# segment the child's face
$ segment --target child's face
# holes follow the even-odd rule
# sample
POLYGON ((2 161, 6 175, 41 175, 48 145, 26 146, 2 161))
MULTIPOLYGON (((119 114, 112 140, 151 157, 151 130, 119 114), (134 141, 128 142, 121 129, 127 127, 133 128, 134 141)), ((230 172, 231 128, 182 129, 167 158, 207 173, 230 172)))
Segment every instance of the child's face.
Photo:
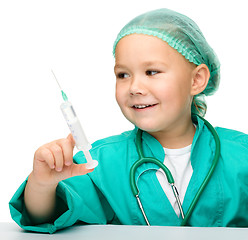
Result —
POLYGON ((127 119, 138 127, 148 132, 153 132, 168 131, 182 124, 185 120, 185 115, 188 120, 191 113, 191 103, 192 101, 191 88, 193 80, 193 71, 195 67, 191 64, 179 53, 165 42, 158 38, 151 36, 140 34, 132 34, 121 39, 117 45, 115 54, 116 58, 115 72, 116 76, 116 99, 124 115, 127 119))

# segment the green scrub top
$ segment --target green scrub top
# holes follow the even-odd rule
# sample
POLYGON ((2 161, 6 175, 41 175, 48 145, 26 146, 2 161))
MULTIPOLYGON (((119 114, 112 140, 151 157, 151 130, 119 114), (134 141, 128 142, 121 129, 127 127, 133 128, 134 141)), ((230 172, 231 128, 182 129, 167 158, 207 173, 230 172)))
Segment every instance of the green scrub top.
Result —
MULTIPOLYGON (((137 128, 133 130, 95 142, 91 151, 92 157, 100 162, 98 166, 92 173, 85 175, 70 178, 59 183, 57 189, 57 203, 56 214, 51 222, 35 225, 32 222, 25 208, 23 199, 26 180, 18 189, 10 201, 10 210, 12 218, 24 229, 32 231, 53 233, 57 230, 70 226, 76 223, 87 224, 109 224, 146 225, 145 221, 130 187, 129 176, 131 166, 138 158, 135 143, 137 128)), ((248 135, 237 131, 217 127, 216 130, 219 134, 221 145, 221 153, 219 161, 214 173, 199 200, 188 222, 188 226, 207 227, 248 227, 248 135)), ((140 191, 140 198, 151 225, 168 226, 180 226, 182 219, 177 216, 161 186, 156 176, 156 170, 150 170, 142 174, 146 170, 150 168, 159 169, 156 165, 149 163, 138 167, 136 174, 136 180, 139 176, 138 187, 140 191)), ((186 213, 196 193, 209 170, 215 153, 215 143, 212 135, 201 119, 197 118, 195 123, 197 127, 192 145, 191 158, 193 173, 186 192, 182 206, 185 213, 186 213)), ((160 143, 148 133, 144 132, 142 142, 145 155, 155 157, 163 163, 165 157, 165 153, 160 143)), ((74 157, 75 163, 85 163, 83 152, 78 152, 74 157)))

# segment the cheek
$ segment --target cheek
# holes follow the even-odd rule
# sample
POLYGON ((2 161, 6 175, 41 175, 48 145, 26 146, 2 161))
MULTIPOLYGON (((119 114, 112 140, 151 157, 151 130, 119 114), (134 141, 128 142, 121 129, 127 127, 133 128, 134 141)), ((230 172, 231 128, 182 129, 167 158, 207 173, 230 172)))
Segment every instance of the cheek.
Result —
POLYGON ((178 87, 177 92, 177 96, 176 103, 178 108, 181 109, 191 109, 191 100, 192 98, 190 93, 190 89, 188 85, 186 84, 184 85, 182 85, 178 87))
POLYGON ((160 84, 155 84, 151 85, 151 91, 155 97, 156 97, 163 102, 170 102, 175 96, 176 90, 176 86, 172 83, 168 81, 164 81, 164 80, 159 83, 160 84))
POLYGON ((121 85, 116 83, 115 93, 115 97, 117 102, 120 107, 121 107, 121 106, 124 102, 124 93, 123 88, 120 86, 121 85))
POLYGON ((189 90, 188 86, 184 85, 183 86, 174 79, 172 80, 174 81, 166 81, 161 84, 157 86, 153 86, 153 90, 156 94, 156 95, 166 108, 169 109, 169 108, 174 109, 180 108, 184 105, 187 104, 189 96, 188 90, 189 90))

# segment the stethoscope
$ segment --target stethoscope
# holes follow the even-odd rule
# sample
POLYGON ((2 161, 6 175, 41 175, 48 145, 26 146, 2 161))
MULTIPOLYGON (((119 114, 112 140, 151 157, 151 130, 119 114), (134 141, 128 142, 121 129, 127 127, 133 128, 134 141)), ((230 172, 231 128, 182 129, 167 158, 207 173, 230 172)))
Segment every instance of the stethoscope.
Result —
POLYGON ((197 116, 204 121, 204 123, 212 134, 214 138, 216 147, 215 154, 212 164, 206 176, 194 198, 185 216, 183 210, 182 205, 179 198, 179 194, 174 184, 174 180, 172 175, 170 171, 162 162, 155 158, 151 157, 145 157, 143 152, 142 145, 142 130, 138 129, 136 136, 136 146, 139 158, 133 165, 130 170, 130 183, 133 194, 136 198, 140 209, 142 213, 147 225, 150 226, 150 222, 149 222, 139 197, 139 192, 137 184, 135 180, 135 173, 138 167, 145 163, 153 163, 160 167, 164 172, 175 196, 177 204, 179 208, 180 213, 183 220, 180 226, 185 226, 195 207, 202 193, 210 179, 218 162, 220 155, 220 140, 218 135, 216 131, 213 127, 208 121, 201 117, 197 115, 192 115, 193 120, 197 116))

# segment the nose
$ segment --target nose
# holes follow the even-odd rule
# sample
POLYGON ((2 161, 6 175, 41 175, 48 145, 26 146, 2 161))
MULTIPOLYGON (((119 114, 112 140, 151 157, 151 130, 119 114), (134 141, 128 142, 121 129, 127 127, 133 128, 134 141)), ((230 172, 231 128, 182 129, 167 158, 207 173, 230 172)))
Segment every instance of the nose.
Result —
POLYGON ((144 83, 143 82, 141 78, 133 77, 133 78, 130 85, 130 90, 129 88, 130 95, 134 96, 137 95, 145 95, 147 92, 147 90, 144 83))

